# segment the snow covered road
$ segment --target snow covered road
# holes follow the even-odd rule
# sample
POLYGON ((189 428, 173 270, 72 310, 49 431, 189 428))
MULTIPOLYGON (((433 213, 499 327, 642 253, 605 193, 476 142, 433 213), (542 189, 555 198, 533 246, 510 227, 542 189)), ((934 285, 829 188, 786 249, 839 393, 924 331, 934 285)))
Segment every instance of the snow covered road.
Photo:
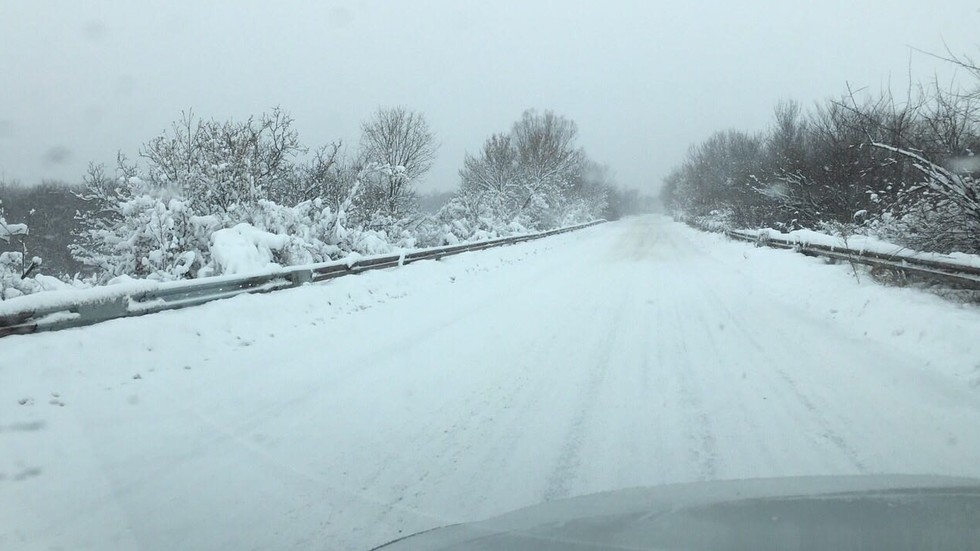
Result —
POLYGON ((848 269, 783 251, 756 248, 694 231, 658 216, 626 220, 552 238, 261 296, 244 296, 195 308, 49 334, 5 338, 0 343, 0 549, 364 549, 421 529, 486 517, 547 500, 618 488, 700 480, 817 474, 902 473, 980 476, 980 313, 914 290, 887 288, 853 278, 848 269))

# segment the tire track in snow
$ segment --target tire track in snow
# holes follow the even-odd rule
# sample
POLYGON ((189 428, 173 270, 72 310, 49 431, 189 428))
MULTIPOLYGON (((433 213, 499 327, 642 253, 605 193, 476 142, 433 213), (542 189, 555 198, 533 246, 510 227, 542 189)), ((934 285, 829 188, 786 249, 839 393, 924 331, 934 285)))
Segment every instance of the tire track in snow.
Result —
MULTIPOLYGON (((732 327, 741 335, 741 339, 757 352, 765 360, 757 364, 769 367, 799 404, 803 406, 808 415, 819 428, 815 435, 820 438, 814 438, 814 432, 807 431, 808 438, 815 443, 822 444, 821 439, 830 443, 841 452, 858 471, 863 474, 870 472, 866 464, 842 435, 836 431, 821 409, 816 406, 809 396, 802 391, 797 383, 779 366, 779 362, 770 352, 769 348, 763 344, 757 336, 759 334, 775 334, 775 338, 769 339, 773 342, 786 342, 790 338, 784 335, 779 327, 765 328, 756 331, 748 330, 745 320, 736 317, 725 302, 714 291, 708 294, 714 299, 715 307, 733 322, 732 327)), ((783 396, 782 389, 775 389, 772 396, 783 396)))
POLYGON ((684 321, 688 316, 681 312, 681 302, 674 302, 675 319, 682 336, 677 341, 679 356, 685 360, 677 369, 681 402, 687 411, 687 415, 692 421, 688 436, 690 443, 689 456, 697 471, 697 479, 701 481, 714 480, 717 476, 717 467, 718 459, 717 444, 711 420, 705 408, 704 403, 699 394, 700 388, 692 373, 696 363, 691 361, 693 351, 688 348, 686 337, 703 336, 709 339, 706 347, 715 350, 716 346, 709 333, 694 333, 684 321))
MULTIPOLYGON (((479 509, 501 482, 498 478, 482 476, 486 473, 502 473, 512 470, 514 453, 527 443, 529 433, 528 420, 542 415, 542 406, 551 403, 543 400, 554 386, 555 377, 567 375, 561 362, 555 361, 568 353, 567 334, 559 321, 573 315, 577 319, 595 320, 599 313, 599 303, 591 303, 587 311, 569 313, 563 309, 567 304, 567 296, 556 293, 546 299, 540 293, 537 298, 553 304, 554 323, 543 322, 540 326, 550 328, 549 333, 529 336, 522 343, 512 342, 514 350, 527 350, 533 354, 521 358, 516 364, 503 367, 487 386, 483 384, 472 387, 464 398, 446 401, 430 418, 430 422, 420 427, 405 427, 415 435, 408 439, 422 443, 433 452, 420 468, 423 472, 422 477, 407 484, 401 482, 384 489, 384 478, 390 473, 384 468, 375 471, 367 485, 383 493, 398 496, 395 505, 380 511, 374 520, 374 524, 400 527, 413 516, 432 517, 430 513, 417 510, 428 494, 444 495, 448 479, 457 482, 453 472, 461 468, 475 477, 464 482, 465 493, 461 497, 470 509, 479 509), (453 430, 442 431, 449 419, 453 430), (462 410, 458 409, 459 404, 466 404, 462 410)), ((441 524, 460 522, 460 517, 449 516, 441 524)), ((507 297, 513 301, 520 301, 520 297, 507 297)), ((491 507, 490 512, 502 513, 491 507)))
POLYGON ((608 325, 606 337, 592 362, 592 368, 574 403, 578 406, 567 430, 556 464, 547 480, 543 494, 543 501, 551 501, 570 496, 570 486, 580 467, 582 445, 589 419, 593 416, 600 391, 608 371, 610 357, 627 305, 628 296, 624 292, 621 303, 617 305, 612 323, 608 325))
MULTIPOLYGON (((814 404, 807 395, 802 392, 794 381, 780 368, 774 367, 775 373, 785 382, 786 386, 797 400, 811 415, 814 420, 823 430, 816 435, 829 442, 841 452, 850 461, 860 474, 867 474, 872 472, 855 450, 840 433, 835 430, 824 415, 814 404)), ((812 433, 808 435, 818 444, 819 440, 812 438, 812 433)))
MULTIPOLYGON (((858 473, 865 474, 871 471, 856 451, 834 427, 813 401, 785 371, 779 367, 779 360, 771 353, 776 343, 790 342, 789 336, 785 335, 780 326, 766 327, 750 327, 750 319, 743 315, 736 315, 725 300, 720 296, 717 288, 705 282, 702 277, 701 288, 706 290, 704 297, 710 300, 712 311, 719 313, 720 317, 728 321, 727 326, 740 335, 739 342, 746 344, 758 354, 760 360, 755 365, 765 367, 774 374, 782 384, 776 386, 776 381, 769 377, 764 378, 773 390, 770 394, 775 397, 782 397, 787 389, 797 403, 803 406, 807 418, 817 425, 817 431, 804 431, 804 435, 813 443, 822 446, 828 442, 840 452, 854 467, 858 473), (765 344, 758 338, 760 334, 771 335, 765 344)), ((754 282, 745 278, 741 274, 737 274, 738 278, 743 280, 744 288, 754 286, 754 282)), ((707 255, 700 256, 723 269, 719 261, 707 255)), ((792 415, 803 421, 799 414, 793 411, 792 415)))

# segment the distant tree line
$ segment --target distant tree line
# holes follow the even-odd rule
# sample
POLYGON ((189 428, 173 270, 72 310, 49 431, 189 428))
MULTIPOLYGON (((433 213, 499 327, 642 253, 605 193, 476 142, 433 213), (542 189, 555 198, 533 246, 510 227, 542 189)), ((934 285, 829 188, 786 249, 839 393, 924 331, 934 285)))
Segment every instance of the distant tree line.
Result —
POLYGON ((574 223, 599 217, 616 218, 635 211, 642 202, 637 192, 618 189, 608 168, 590 160, 577 142, 578 130, 574 122, 551 112, 527 111, 508 133, 491 136, 480 152, 466 155, 457 191, 422 202, 416 187, 432 166, 439 146, 423 115, 403 107, 380 109, 362 124, 360 141, 351 147, 339 141, 314 149, 301 143, 292 118, 280 108, 240 121, 207 120, 187 112, 165 132, 145 143, 134 159, 120 153, 114 166, 91 164, 80 185, 46 183, 39 186, 0 185, 0 217, 25 224, 30 230, 0 241, 0 251, 8 251, 4 297, 35 291, 55 282, 8 284, 35 258, 42 258, 45 273, 102 283, 121 276, 164 280, 201 277, 221 272, 221 264, 212 251, 215 232, 243 225, 281 237, 273 247, 274 261, 286 265, 324 261, 356 252, 373 255, 398 247, 431 246, 574 223))
MULTIPOLYGON (((691 147, 685 161, 666 178, 661 197, 666 206, 681 216, 703 218, 738 227, 808 228, 835 231, 865 231, 921 250, 980 252, 980 90, 941 85, 935 82, 912 86, 899 101, 889 90, 875 95, 849 90, 838 99, 825 102, 806 112, 793 100, 777 104, 768 132, 752 133, 735 130, 722 131, 691 147)), ((969 60, 953 59, 979 81, 980 69, 969 60)))

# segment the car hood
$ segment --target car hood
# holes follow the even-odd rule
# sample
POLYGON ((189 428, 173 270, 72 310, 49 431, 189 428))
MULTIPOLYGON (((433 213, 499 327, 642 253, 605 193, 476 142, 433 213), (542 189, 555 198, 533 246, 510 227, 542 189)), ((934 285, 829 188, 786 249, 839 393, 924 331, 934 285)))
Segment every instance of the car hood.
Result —
POLYGON ((709 482, 622 490, 544 503, 480 522, 454 525, 416 534, 379 547, 387 551, 430 550, 541 550, 646 549, 695 551, 764 550, 953 550, 980 549, 980 479, 890 475, 876 476, 808 477, 709 482))

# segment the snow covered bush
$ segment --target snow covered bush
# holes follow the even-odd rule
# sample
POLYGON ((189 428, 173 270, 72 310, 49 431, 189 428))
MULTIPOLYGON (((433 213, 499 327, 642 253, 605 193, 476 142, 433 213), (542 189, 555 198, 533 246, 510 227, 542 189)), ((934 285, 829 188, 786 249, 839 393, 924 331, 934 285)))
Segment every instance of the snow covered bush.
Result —
POLYGON ((0 252, 0 301, 43 291, 58 290, 73 288, 84 288, 90 286, 84 282, 79 280, 63 281, 55 277, 33 272, 41 263, 41 258, 35 257, 27 260, 22 253, 10 251, 0 252))
POLYGON ((416 232, 416 243, 418 247, 437 247, 442 246, 455 245, 460 243, 460 239, 453 230, 450 223, 448 223, 436 216, 429 216, 419 226, 416 232))
POLYGON ((688 217, 684 220, 703 230, 714 232, 724 232, 731 229, 736 229, 733 223, 734 215, 731 208, 724 208, 714 210, 703 216, 688 217))
POLYGON ((82 231, 72 248, 73 256, 95 270, 98 283, 121 275, 162 280, 202 277, 223 272, 212 253, 215 232, 246 224, 256 230, 286 237, 272 249, 275 263, 292 264, 327 260, 338 252, 329 239, 336 226, 335 214, 320 197, 284 206, 269 199, 294 200, 309 194, 338 187, 337 158, 339 147, 319 151, 310 165, 299 165, 294 158, 303 151, 289 116, 276 108, 272 113, 238 123, 199 120, 188 114, 168 132, 148 142, 141 152, 142 167, 120 155, 115 172, 110 176, 103 166, 91 166, 86 176, 84 199, 94 205, 82 215, 82 231))
POLYGON ((207 252, 211 233, 222 226, 222 219, 217 216, 201 216, 195 213, 190 203, 175 186, 159 186, 140 178, 133 167, 121 159, 115 177, 109 177, 102 166, 91 166, 85 179, 86 189, 84 199, 97 205, 82 221, 82 231, 72 249, 73 255, 81 262, 95 269, 97 282, 104 282, 121 275, 160 280, 169 280, 196 277, 207 262, 207 252))
POLYGON ((283 206, 271 201, 260 201, 244 220, 255 228, 286 238, 281 247, 276 248, 275 261, 282 265, 295 265, 327 261, 342 253, 342 249, 331 242, 336 222, 336 213, 320 199, 302 202, 292 207, 283 206))
POLYGON ((606 208, 611 180, 607 169, 590 161, 577 143, 578 129, 574 122, 549 111, 539 114, 533 111, 526 111, 508 134, 494 134, 487 139, 478 155, 467 154, 464 160, 459 191, 439 216, 445 220, 460 221, 453 230, 459 238, 467 239, 479 235, 523 229, 539 230, 588 221, 599 217, 606 208))
POLYGON ((289 242, 289 236, 273 234, 256 228, 246 223, 242 223, 233 227, 219 230, 213 234, 210 252, 219 272, 223 274, 237 274, 262 271, 278 267, 277 263, 273 262, 274 253, 282 251, 289 242))
MULTIPOLYGON (((72 249, 76 258, 96 271, 95 282, 103 283, 120 276, 167 281, 267 269, 271 267, 325 262, 354 253, 373 255, 416 246, 416 238, 411 229, 393 221, 385 224, 389 231, 371 229, 350 221, 361 184, 358 177, 335 211, 320 197, 287 207, 266 199, 255 199, 246 207, 232 204, 202 212, 209 204, 190 200, 184 187, 144 177, 139 168, 120 157, 115 173, 110 177, 103 166, 91 166, 85 179, 86 189, 83 198, 96 204, 83 215, 82 231, 72 249)), ((367 168, 360 173, 372 174, 386 169, 367 168)))
POLYGON ((30 294, 39 290, 37 284, 32 278, 22 278, 24 263, 23 253, 17 252, 8 251, 0 253, 0 298, 5 300, 26 294, 30 294))
POLYGON ((236 227, 240 240, 257 240, 270 252, 266 263, 293 264, 323 261, 336 251, 321 240, 331 229, 332 216, 329 209, 317 209, 312 202, 302 203, 296 207, 283 207, 269 201, 258 201, 248 210, 199 214, 175 186, 162 187, 145 181, 124 165, 115 178, 106 178, 102 167, 93 167, 86 179, 89 191, 85 199, 99 202, 98 215, 83 219, 83 231, 73 249, 75 256, 84 263, 96 269, 97 280, 103 283, 120 275, 166 281, 240 272, 242 263, 233 258, 237 244, 228 230, 236 227))
POLYGON ((947 163, 955 168, 950 168, 931 161, 919 153, 875 142, 874 147, 888 151, 910 162, 920 180, 901 188, 893 204, 877 219, 871 221, 870 225, 878 236, 921 250, 940 252, 980 253, 980 181, 976 176, 978 163, 963 163, 965 170, 956 170, 957 163, 947 163))
MULTIPOLYGON (((41 290, 41 284, 29 276, 41 265, 41 259, 37 257, 28 257, 23 250, 0 251, 0 299, 7 299, 41 290)), ((29 231, 25 224, 17 223, 8 223, 3 216, 2 205, 0 205, 0 242, 9 246, 13 240, 15 244, 19 238, 28 235, 29 231)))
POLYGON ((28 225, 9 223, 5 220, 1 203, 0 205, 0 301, 42 291, 89 287, 89 285, 75 277, 70 279, 63 274, 62 279, 39 273, 42 266, 42 260, 39 256, 28 254, 27 238, 30 234, 28 225))
POLYGON ((917 250, 930 251, 943 253, 958 252, 970 254, 980 254, 980 220, 966 215, 962 208, 948 201, 918 201, 893 212, 885 212, 880 217, 870 221, 867 226, 867 233, 895 243, 904 245, 917 250))

